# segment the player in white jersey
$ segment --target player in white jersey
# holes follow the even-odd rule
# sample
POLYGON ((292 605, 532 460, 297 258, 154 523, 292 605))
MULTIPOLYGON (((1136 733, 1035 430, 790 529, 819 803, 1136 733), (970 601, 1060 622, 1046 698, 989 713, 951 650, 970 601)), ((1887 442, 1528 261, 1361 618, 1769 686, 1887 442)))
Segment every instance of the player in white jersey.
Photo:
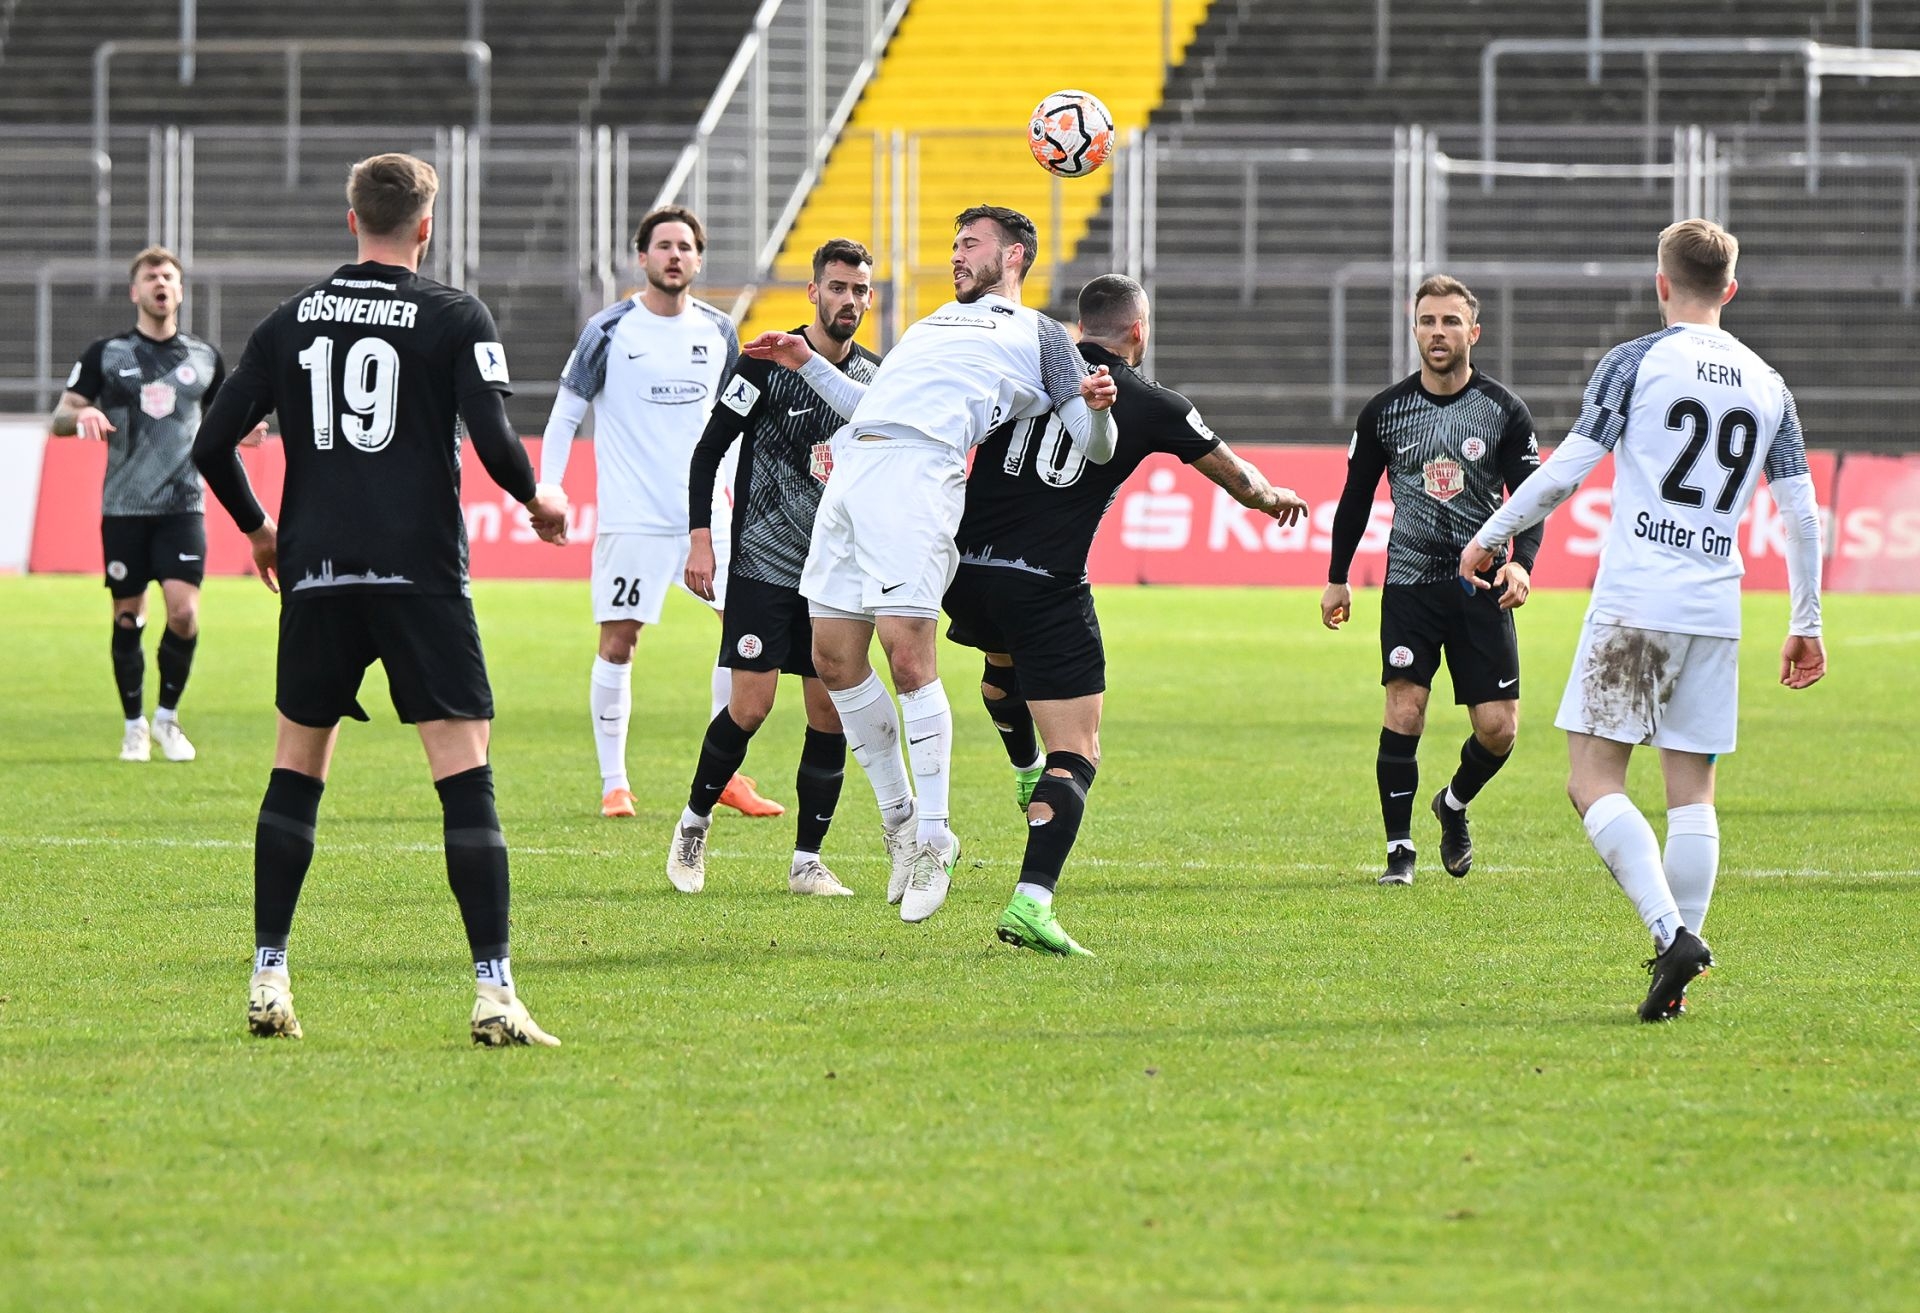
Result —
POLYGON ((959 561, 954 538, 963 511, 967 453, 1003 421, 1057 412, 1076 445, 1098 464, 1111 458, 1115 442, 1107 413, 1117 390, 1105 367, 1089 368, 1060 324, 1021 305, 1021 287, 1038 253, 1037 233, 1028 217, 1004 207, 976 206, 958 215, 951 260, 956 298, 910 328, 881 364, 871 385, 862 385, 814 354, 798 334, 764 334, 744 350, 796 370, 849 423, 833 440, 833 475, 822 497, 800 586, 812 619, 814 664, 840 714, 846 738, 874 788, 893 865, 888 894, 907 922, 926 920, 944 903, 961 846, 948 824, 952 717, 937 671, 937 617, 959 561), (877 629, 902 704, 898 713, 868 660, 877 629), (911 785, 899 749, 903 725, 915 784, 911 785))
POLYGON ((1792 615, 1781 658, 1780 683, 1804 689, 1825 675, 1819 595, 1821 552, 1818 510, 1794 402, 1782 380, 1760 357, 1719 327, 1721 309, 1736 291, 1737 240, 1716 224, 1696 218, 1672 225, 1661 234, 1656 287, 1666 328, 1610 350, 1595 372, 1572 435, 1478 532, 1460 555, 1463 581, 1490 561, 1496 547, 1564 501, 1609 450, 1615 461, 1612 516, 1573 669, 1555 724, 1569 733, 1569 794, 1594 846, 1653 934, 1652 985, 1638 1012, 1642 1021, 1665 1021, 1683 1012, 1686 986, 1714 962, 1700 932, 1718 872, 1719 840, 1714 798, 1715 757, 1735 749, 1742 565, 1735 530, 1764 470, 1785 526, 1792 615), (1629 757, 1636 744, 1659 748, 1668 809, 1666 850, 1625 792, 1629 757))
MULTIPOLYGON (((606 817, 631 817, 637 811, 624 760, 631 714, 631 663, 639 631, 659 621, 669 587, 682 583, 690 542, 687 495, 690 460, 724 378, 738 357, 738 339, 729 316, 689 292, 703 262, 706 235, 698 217, 682 207, 666 205, 643 217, 634 240, 646 286, 588 320, 568 361, 544 435, 541 480, 561 486, 574 437, 590 403, 596 409, 597 518, 591 588, 600 641, 589 690, 606 817)), ((779 816, 785 809, 760 797, 746 777, 735 777, 717 801, 750 815, 779 816)), ((724 608, 725 544, 716 542, 715 610, 724 608)), ((716 666, 711 692, 716 707, 727 705, 731 673, 716 666)), ((717 482, 716 521, 730 523, 730 511, 721 503, 732 483, 730 466, 717 482)))

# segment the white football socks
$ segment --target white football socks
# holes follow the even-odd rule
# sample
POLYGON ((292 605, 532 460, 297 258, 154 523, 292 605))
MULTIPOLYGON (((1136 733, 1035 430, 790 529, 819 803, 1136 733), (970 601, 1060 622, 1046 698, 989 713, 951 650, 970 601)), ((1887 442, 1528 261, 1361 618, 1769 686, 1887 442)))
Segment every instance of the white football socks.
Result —
POLYGON ((704 831, 710 827, 712 820, 711 814, 701 816, 690 808, 683 808, 682 816, 679 823, 681 828, 704 831))
POLYGON ((716 665, 713 669, 710 684, 711 700, 709 722, 718 716, 720 712, 729 706, 732 682, 732 672, 730 668, 716 665))
POLYGON ((875 672, 870 671, 866 680, 852 689, 828 691, 839 714, 845 738, 854 758, 865 772, 887 824, 893 827, 912 809, 912 795, 902 754, 900 720, 891 697, 875 672))
POLYGON ((492 986, 511 996, 515 990, 510 968, 510 959, 505 956, 497 958, 475 960, 474 966, 477 986, 492 986))
POLYGON ((254 967, 254 972, 268 971, 287 972, 287 949, 283 946, 257 946, 254 967))
POLYGON ((900 694, 901 710, 915 786, 917 813, 917 843, 945 846, 952 838, 948 823, 953 724, 949 702, 942 683, 936 678, 930 685, 900 694))
POLYGON ((590 699, 595 731, 595 742, 603 784, 603 792, 630 787, 626 767, 626 750, 631 713, 631 664, 616 664, 596 656, 591 677, 590 699))
POLYGON ((1659 842, 1648 822, 1624 793, 1601 796, 1588 810, 1583 821, 1591 842, 1651 932, 1657 952, 1665 953, 1682 921, 1664 871, 1659 842))
POLYGON ((1719 861, 1719 834, 1715 807, 1708 803, 1669 808, 1666 844, 1664 854, 1664 870, 1682 922, 1696 934, 1701 933, 1715 883, 1719 861))
POLYGON ((1015 896, 1027 896, 1043 906, 1050 906, 1053 900, 1054 891, 1044 886, 1026 882, 1020 882, 1015 885, 1015 896))

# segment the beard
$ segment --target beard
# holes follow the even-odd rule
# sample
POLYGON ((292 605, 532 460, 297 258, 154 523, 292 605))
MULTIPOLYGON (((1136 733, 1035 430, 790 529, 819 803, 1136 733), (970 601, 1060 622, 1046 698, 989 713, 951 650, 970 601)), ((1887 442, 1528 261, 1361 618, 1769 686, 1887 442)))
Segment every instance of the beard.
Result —
POLYGON ((683 271, 677 274, 669 273, 656 273, 650 266, 644 270, 646 281, 654 288, 668 294, 677 294, 686 290, 692 281, 691 275, 683 271))
POLYGON ((821 319, 820 324, 823 331, 836 342, 844 343, 852 339, 856 334, 859 320, 845 321, 836 316, 832 319, 821 319))
POLYGON ((965 289, 956 286, 955 300, 963 304, 970 304, 987 294, 1001 283, 1004 276, 1004 263, 997 255, 992 262, 977 269, 970 268, 966 271, 971 281, 965 289))
POLYGON ((1465 363, 1465 353, 1449 349, 1445 357, 1437 361, 1428 356, 1423 359, 1423 363, 1432 373, 1444 375, 1457 371, 1465 363))

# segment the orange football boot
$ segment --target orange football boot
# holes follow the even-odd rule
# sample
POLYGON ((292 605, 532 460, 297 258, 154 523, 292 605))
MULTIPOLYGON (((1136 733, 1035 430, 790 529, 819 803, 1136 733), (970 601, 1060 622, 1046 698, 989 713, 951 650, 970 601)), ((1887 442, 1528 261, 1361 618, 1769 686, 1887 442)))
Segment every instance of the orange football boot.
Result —
POLYGON ((612 818, 628 818, 636 815, 636 802, 634 794, 627 788, 617 788, 607 791, 603 798, 601 809, 603 817, 612 818))
POLYGON ((766 818, 782 816, 785 810, 783 805, 765 798, 758 794, 755 782, 752 778, 736 773, 730 780, 717 799, 718 804, 731 808, 748 817, 766 818))

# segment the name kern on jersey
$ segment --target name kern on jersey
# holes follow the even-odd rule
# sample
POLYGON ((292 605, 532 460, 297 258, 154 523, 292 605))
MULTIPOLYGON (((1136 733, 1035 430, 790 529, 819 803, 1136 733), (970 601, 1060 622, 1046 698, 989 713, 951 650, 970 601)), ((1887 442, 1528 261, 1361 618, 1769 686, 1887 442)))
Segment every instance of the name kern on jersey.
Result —
POLYGON ((1588 614, 1604 623, 1693 635, 1737 638, 1741 633, 1739 582, 1745 572, 1735 529, 1752 498, 1762 469, 1771 482, 1808 474, 1804 438, 1791 394, 1778 374, 1731 333, 1702 325, 1682 323, 1616 347, 1603 358, 1591 379, 1573 432, 1614 453, 1613 508, 1588 614))

